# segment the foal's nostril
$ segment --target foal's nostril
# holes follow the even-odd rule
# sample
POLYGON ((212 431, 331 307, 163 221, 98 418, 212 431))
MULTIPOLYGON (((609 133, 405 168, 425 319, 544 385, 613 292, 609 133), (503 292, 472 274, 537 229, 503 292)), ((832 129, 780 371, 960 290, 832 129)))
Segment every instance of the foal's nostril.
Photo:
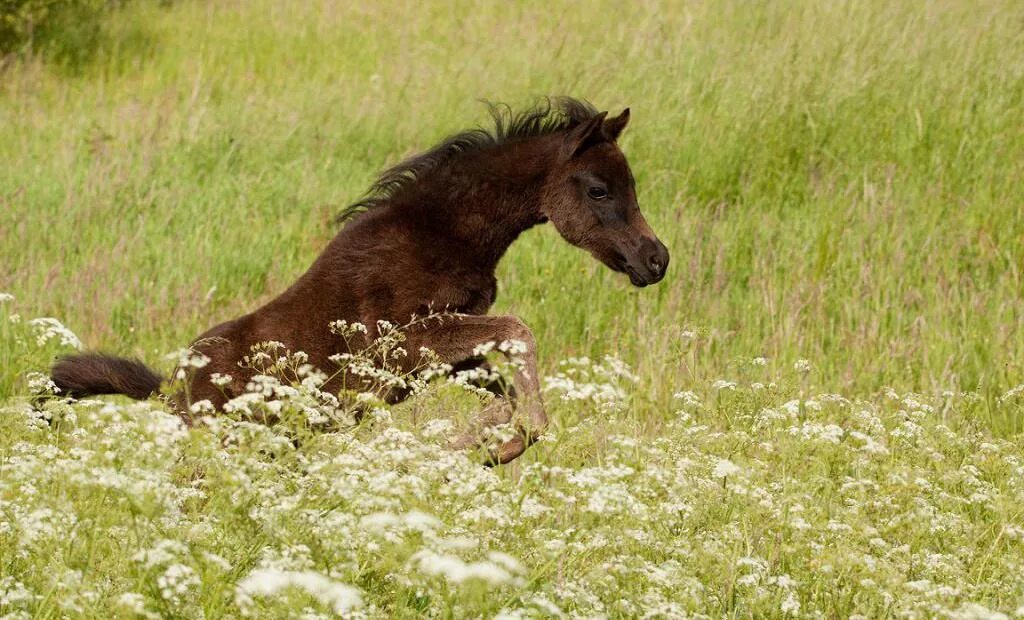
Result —
POLYGON ((669 261, 669 255, 666 247, 656 238, 646 237, 640 239, 639 246, 633 255, 633 263, 635 270, 642 275, 642 279, 648 284, 652 284, 661 280, 665 275, 669 261))

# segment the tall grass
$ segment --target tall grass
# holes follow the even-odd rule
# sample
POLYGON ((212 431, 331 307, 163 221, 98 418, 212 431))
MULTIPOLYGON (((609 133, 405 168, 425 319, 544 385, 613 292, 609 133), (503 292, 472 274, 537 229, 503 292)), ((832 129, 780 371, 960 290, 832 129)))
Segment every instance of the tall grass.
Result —
POLYGON ((674 256, 666 283, 638 292, 545 229, 529 233, 501 265, 500 310, 518 313, 536 330, 545 359, 616 348, 647 373, 666 373, 667 384, 680 380, 665 345, 686 325, 709 329, 713 346, 691 371, 705 377, 724 374, 737 355, 763 354, 775 359, 812 358, 828 383, 871 390, 889 384, 925 389, 1004 383, 1019 375, 1024 341, 1021 291, 1024 46, 1019 26, 1024 10, 1015 2, 877 3, 604 3, 572 8, 528 1, 500 9, 475 3, 392 3, 370 8, 330 2, 211 4, 187 2, 166 6, 130 5, 111 25, 113 50, 72 78, 30 60, 5 72, 0 89, 2 235, 0 284, 34 312, 65 317, 91 346, 145 355, 174 348, 211 324, 246 311, 280 291, 306 267, 334 232, 330 216, 361 193, 378 169, 484 117, 479 97, 522 104, 551 92, 577 95, 614 109, 629 105, 636 115, 623 143, 636 171, 642 205, 674 256), (116 31, 135 32, 147 31, 149 52, 128 44, 119 54, 116 31))

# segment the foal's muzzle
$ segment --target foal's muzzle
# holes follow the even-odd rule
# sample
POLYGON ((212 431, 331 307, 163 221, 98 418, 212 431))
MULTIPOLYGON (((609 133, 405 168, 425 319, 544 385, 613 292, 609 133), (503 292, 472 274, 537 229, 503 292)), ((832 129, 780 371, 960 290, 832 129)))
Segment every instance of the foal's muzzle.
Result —
POLYGON ((636 251, 626 258, 624 270, 628 275, 632 284, 639 287, 643 287, 658 282, 664 277, 669 261, 669 251, 658 238, 643 238, 636 251))

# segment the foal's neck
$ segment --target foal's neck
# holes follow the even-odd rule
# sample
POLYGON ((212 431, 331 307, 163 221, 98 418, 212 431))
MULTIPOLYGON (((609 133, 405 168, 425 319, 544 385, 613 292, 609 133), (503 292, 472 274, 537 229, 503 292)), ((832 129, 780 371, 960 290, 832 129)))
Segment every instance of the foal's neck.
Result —
POLYGON ((554 162, 551 141, 541 137, 498 146, 483 152, 464 155, 436 184, 437 202, 432 206, 448 240, 456 245, 451 251, 461 253, 466 261, 492 271, 507 249, 523 231, 546 221, 540 209, 541 194, 547 174, 554 162))

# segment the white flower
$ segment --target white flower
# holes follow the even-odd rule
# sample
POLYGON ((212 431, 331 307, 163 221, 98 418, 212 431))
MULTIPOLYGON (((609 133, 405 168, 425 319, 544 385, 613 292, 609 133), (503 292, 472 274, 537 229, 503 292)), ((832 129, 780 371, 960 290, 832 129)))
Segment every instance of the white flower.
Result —
POLYGON ((343 320, 329 322, 329 330, 333 333, 347 337, 357 333, 366 334, 367 330, 366 325, 358 322, 350 323, 344 320, 343 320))
POLYGON ((359 403, 365 404, 378 402, 379 400, 378 396, 373 392, 359 392, 356 396, 356 401, 359 403))
POLYGON ((44 346, 52 339, 58 339, 60 346, 67 346, 79 350, 83 348, 82 344, 78 337, 66 327, 57 319, 50 317, 41 317, 39 318, 31 319, 28 323, 34 330, 36 334, 36 341, 38 346, 44 346))
POLYGON ((210 414, 215 412, 215 408, 212 403, 212 402, 207 399, 203 399, 189 405, 189 411, 194 414, 210 414))
POLYGON ((135 592, 125 592, 119 596, 116 600, 117 605, 135 616, 155 620, 157 620, 162 616, 146 609, 146 600, 143 595, 135 592))
POLYGON ((800 610, 800 604, 795 592, 791 590, 787 592, 787 593, 781 604, 781 610, 783 614, 797 614, 800 610))
POLYGON ((799 435, 805 440, 812 441, 822 441, 836 444, 840 443, 845 433, 842 428, 834 424, 822 424, 814 422, 806 422, 799 426, 793 426, 788 429, 789 434, 796 436, 799 435))
POLYGON ((180 604, 185 596, 194 591, 200 584, 199 577, 192 568, 186 565, 177 563, 171 565, 156 579, 162 598, 172 603, 180 604))
POLYGON ((421 430, 421 434, 425 437, 429 438, 442 437, 453 430, 455 426, 453 422, 448 419, 440 418, 429 421, 425 424, 421 430))
POLYGON ((236 589, 236 603, 244 610, 252 605, 252 596, 271 596, 286 588, 293 587, 304 590, 322 603, 330 605, 335 613, 342 615, 362 606, 362 599, 360 591, 353 587, 336 582, 315 571, 283 571, 272 569, 257 569, 239 583, 236 589))
POLYGON ((712 389, 719 391, 724 389, 735 390, 737 385, 736 382, 719 379, 712 384, 712 389))
POLYGON ((713 476, 716 478, 725 478, 729 476, 737 474, 741 472, 741 468, 736 465, 728 459, 720 459, 716 464, 713 470, 713 476))
POLYGON ((1010 400, 1023 393, 1024 393, 1024 384, 1020 384, 1009 390, 998 398, 999 402, 1004 403, 1010 400))
POLYGON ((163 539, 150 549, 141 550, 135 553, 132 558, 133 560, 144 564, 147 568, 151 568, 164 565, 169 563, 176 558, 187 554, 187 547, 179 541, 168 539, 163 539))
POLYGON ((442 527, 441 521, 429 514, 414 510, 404 515, 398 515, 390 513, 380 512, 369 514, 360 519, 360 526, 365 529, 379 533, 402 528, 409 530, 421 532, 430 532, 442 527))
POLYGON ((522 574, 526 572, 519 560, 509 554, 499 551, 492 551, 487 554, 487 559, 496 564, 503 567, 511 573, 516 574, 522 574))
POLYGON ((26 375, 27 385, 30 393, 39 395, 42 394, 58 394, 60 390, 50 376, 36 372, 31 372, 26 375))
POLYGON ((12 302, 16 299, 12 294, 0 292, 0 303, 12 302))
POLYGON ((805 359, 798 359, 794 364, 793 368, 797 372, 803 374, 808 374, 811 370, 811 365, 809 361, 805 359))
POLYGON ((197 369, 205 367, 211 359, 203 354, 188 348, 183 348, 165 356, 166 359, 176 362, 179 369, 195 368, 197 369))
POLYGON ((508 568, 509 563, 518 565, 517 561, 510 556, 500 555, 501 566, 493 561, 466 562, 455 556, 437 553, 429 550, 422 550, 414 554, 411 561, 418 567, 420 571, 428 575, 445 577, 449 582, 458 584, 471 580, 479 580, 494 586, 510 583, 519 583, 522 581, 511 573, 508 568))
POLYGON ((495 348, 496 344, 494 341, 490 341, 482 343, 475 346, 472 353, 473 356, 483 356, 488 354, 495 348))
POLYGON ((527 346, 525 342, 517 339, 509 339, 501 342, 498 346, 499 351, 501 351, 511 356, 521 355, 527 353, 527 346))
POLYGON ((951 617, 960 620, 1009 620, 1006 614, 992 610, 980 604, 974 603, 964 603, 951 617))
POLYGON ((231 375, 219 373, 212 373, 210 376, 210 380, 215 386, 222 387, 229 385, 233 379, 231 375))
POLYGON ((678 392, 673 395, 673 398, 683 401, 683 406, 701 407, 702 405, 700 398, 692 391, 688 390, 678 392))
POLYGON ((545 390, 561 392, 561 400, 566 401, 590 401, 605 410, 613 410, 623 406, 627 398, 627 393, 622 384, 638 382, 638 378, 623 361, 614 356, 608 355, 600 362, 594 362, 587 357, 570 358, 560 363, 562 370, 556 374, 545 378, 545 390))

